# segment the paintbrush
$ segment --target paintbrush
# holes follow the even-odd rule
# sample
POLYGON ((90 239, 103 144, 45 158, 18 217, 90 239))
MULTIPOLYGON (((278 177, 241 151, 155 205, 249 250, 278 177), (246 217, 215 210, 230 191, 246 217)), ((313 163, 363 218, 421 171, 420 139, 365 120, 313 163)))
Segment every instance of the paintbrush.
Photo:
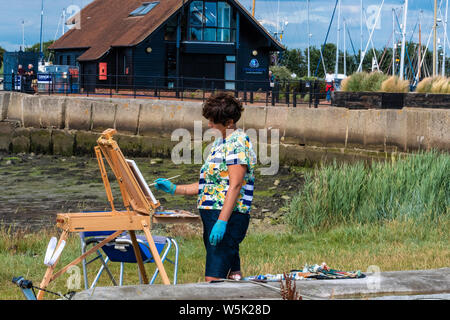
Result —
MULTIPOLYGON (((171 177, 163 180, 163 181, 170 180, 174 179, 180 176, 181 175, 178 175, 171 177)), ((155 183, 151 183, 153 184, 149 184, 149 186, 152 186, 157 184, 155 183)))

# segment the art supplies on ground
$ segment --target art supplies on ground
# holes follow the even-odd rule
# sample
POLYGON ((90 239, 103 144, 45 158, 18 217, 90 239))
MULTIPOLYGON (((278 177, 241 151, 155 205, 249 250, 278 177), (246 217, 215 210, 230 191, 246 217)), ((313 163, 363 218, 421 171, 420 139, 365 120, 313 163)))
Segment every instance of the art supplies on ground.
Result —
MULTIPOLYGON (((362 278, 366 276, 360 272, 362 271, 342 271, 329 268, 324 262, 320 265, 310 265, 306 264, 301 270, 293 270, 285 274, 289 277, 293 280, 310 280, 314 279, 318 280, 335 279, 341 279, 362 278)), ((285 276, 282 272, 278 274, 268 274, 251 276, 243 278, 243 280, 251 281, 274 282, 279 282, 285 280, 285 276)))

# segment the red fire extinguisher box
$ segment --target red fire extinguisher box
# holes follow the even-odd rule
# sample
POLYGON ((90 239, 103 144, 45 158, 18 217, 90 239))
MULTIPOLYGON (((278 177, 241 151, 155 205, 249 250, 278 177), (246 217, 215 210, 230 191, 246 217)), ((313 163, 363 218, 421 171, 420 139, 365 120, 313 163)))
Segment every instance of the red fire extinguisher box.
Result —
POLYGON ((107 63, 105 62, 100 62, 99 65, 99 80, 107 80, 107 63))

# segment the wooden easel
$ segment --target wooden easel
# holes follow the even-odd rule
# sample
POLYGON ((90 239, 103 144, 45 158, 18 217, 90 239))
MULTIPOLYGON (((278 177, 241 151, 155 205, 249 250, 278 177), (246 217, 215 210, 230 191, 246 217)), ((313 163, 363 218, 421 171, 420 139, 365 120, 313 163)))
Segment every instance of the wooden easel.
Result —
MULTIPOLYGON (((143 231, 148 242, 149 247, 164 284, 169 286, 170 282, 152 237, 151 232, 152 223, 196 223, 200 221, 199 217, 186 211, 180 211, 176 214, 155 214, 155 209, 160 206, 159 202, 152 199, 142 188, 137 177, 127 162, 113 136, 117 131, 113 129, 106 129, 97 141, 98 145, 95 150, 103 182, 112 211, 91 213, 63 213, 57 214, 57 226, 63 230, 55 250, 66 240, 69 232, 105 231, 118 230, 58 271, 53 272, 58 262, 59 256, 54 264, 48 267, 40 285, 40 289, 45 289, 49 283, 67 271, 70 267, 79 263, 89 255, 117 237, 125 231, 129 232, 140 273, 144 283, 149 283, 136 238, 135 231, 143 231), (115 211, 114 200, 103 160, 104 156, 118 181, 126 211, 115 211)), ((39 289, 37 300, 42 300, 45 292, 39 289)))

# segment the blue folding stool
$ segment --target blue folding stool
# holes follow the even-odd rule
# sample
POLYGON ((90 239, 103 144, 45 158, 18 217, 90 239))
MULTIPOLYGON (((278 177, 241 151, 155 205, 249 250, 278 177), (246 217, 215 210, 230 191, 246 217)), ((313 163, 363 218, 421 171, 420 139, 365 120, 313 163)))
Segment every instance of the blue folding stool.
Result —
MULTIPOLYGON (((130 236, 125 231, 123 234, 105 245, 101 248, 106 257, 97 249, 97 256, 89 261, 85 259, 82 260, 83 271, 84 275, 85 289, 91 288, 95 287, 103 271, 106 271, 114 285, 118 285, 108 267, 109 262, 120 262, 120 274, 119 285, 123 286, 124 263, 137 263, 137 261, 130 236), (89 285, 87 274, 87 265, 99 258, 102 264, 95 278, 90 286, 89 285)), ((178 260, 179 252, 179 248, 175 239, 169 237, 157 236, 153 236, 155 245, 163 263, 167 260, 170 263, 174 265, 174 277, 173 284, 177 283, 178 260), (170 260, 167 256, 173 244, 175 251, 175 257, 174 261, 170 260)), ((80 232, 81 250, 82 254, 86 252, 86 248, 91 244, 95 245, 116 231, 99 231, 97 232, 80 232)), ((138 243, 143 263, 155 263, 145 236, 136 235, 136 239, 138 243)), ((159 272, 157 267, 149 283, 153 284, 159 272)), ((140 283, 142 283, 141 275, 138 271, 140 283)))

